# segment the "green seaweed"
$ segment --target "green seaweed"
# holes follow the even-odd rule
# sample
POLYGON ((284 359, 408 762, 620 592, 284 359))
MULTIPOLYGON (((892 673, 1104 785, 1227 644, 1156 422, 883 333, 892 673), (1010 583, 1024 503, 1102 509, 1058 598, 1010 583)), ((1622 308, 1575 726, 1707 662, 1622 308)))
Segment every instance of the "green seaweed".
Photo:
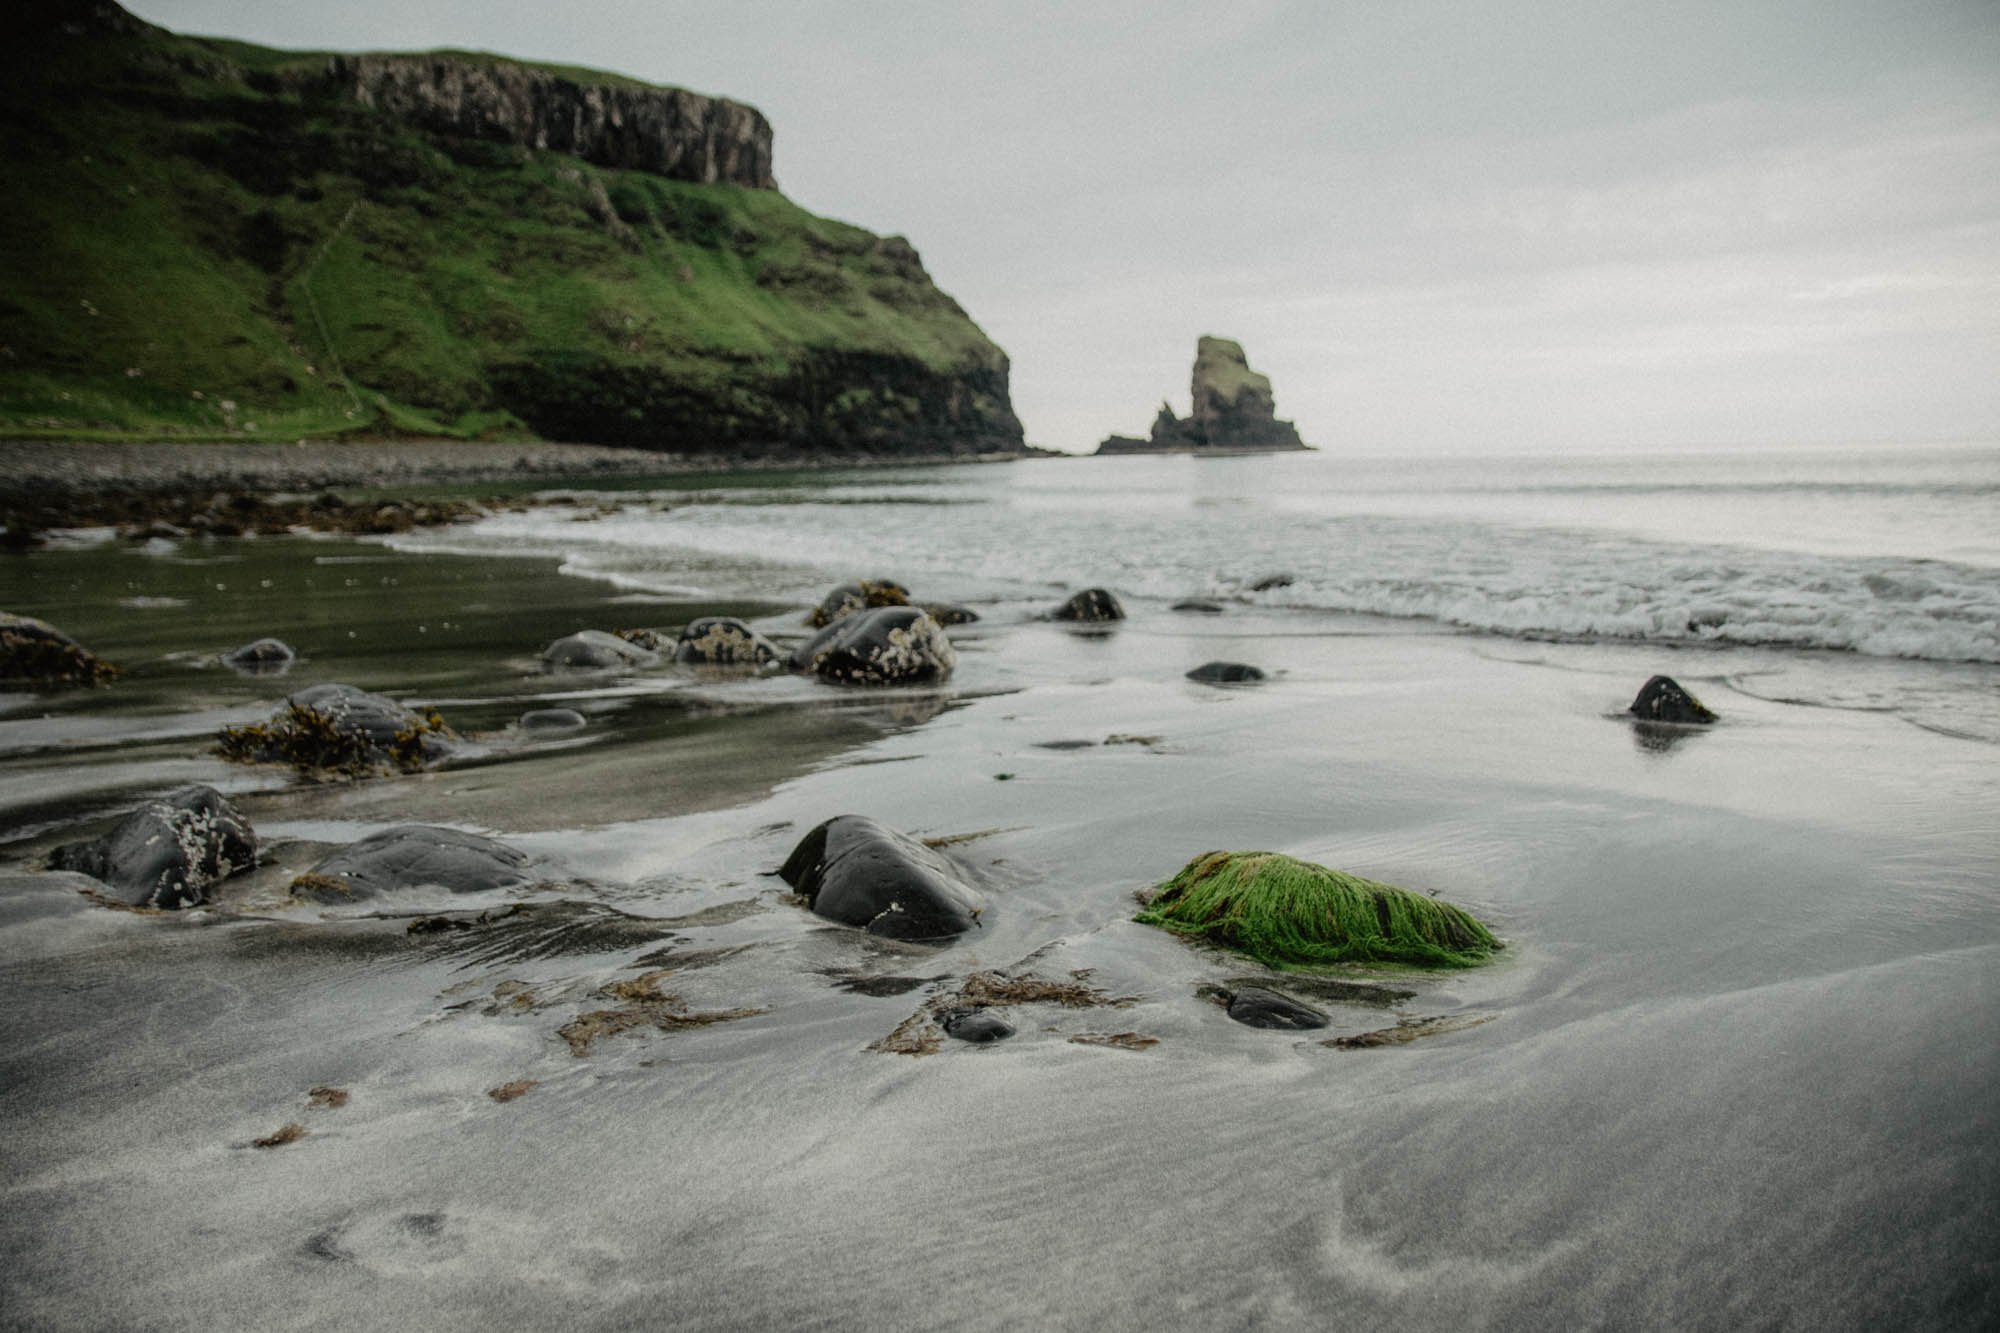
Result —
POLYGON ((1136 920, 1223 945, 1277 969, 1307 970, 1345 963, 1389 963, 1434 967, 1468 967, 1482 964, 1501 943, 1485 926, 1461 909, 1415 893, 1277 853, 1215 851, 1196 857, 1177 875, 1160 885, 1136 920))

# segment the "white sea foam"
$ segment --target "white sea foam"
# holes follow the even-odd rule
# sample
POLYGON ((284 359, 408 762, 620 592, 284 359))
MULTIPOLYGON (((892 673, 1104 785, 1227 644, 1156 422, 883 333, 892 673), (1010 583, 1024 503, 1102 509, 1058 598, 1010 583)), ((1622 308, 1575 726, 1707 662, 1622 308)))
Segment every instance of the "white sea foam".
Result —
POLYGON ((1105 584, 1126 597, 1238 596, 1289 609, 1427 619, 1470 630, 1525 637, 1777 645, 1945 661, 2000 662, 2000 452, 1967 452, 1732 459, 1525 461, 1437 466, 1317 457, 1218 460, 1130 459, 844 474, 786 493, 702 491, 659 511, 633 508, 591 524, 564 508, 503 516, 448 535, 452 550, 560 552, 566 570, 633 590, 794 599, 836 579, 883 572, 953 599, 1040 597, 1053 588, 1105 584), (1282 571, 1291 583, 1255 593, 1252 584, 1282 571))

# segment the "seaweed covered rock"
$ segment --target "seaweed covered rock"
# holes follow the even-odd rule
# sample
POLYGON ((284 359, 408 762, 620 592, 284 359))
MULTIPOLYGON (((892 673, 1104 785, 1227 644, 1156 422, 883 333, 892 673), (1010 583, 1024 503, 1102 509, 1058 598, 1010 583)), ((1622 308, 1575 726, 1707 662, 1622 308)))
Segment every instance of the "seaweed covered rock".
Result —
POLYGON ((335 903, 375 897, 392 889, 429 886, 455 893, 471 893, 516 886, 534 879, 527 868, 531 860, 525 852, 492 838, 439 826, 408 825, 389 828, 328 854, 308 873, 293 881, 292 893, 315 901, 335 903))
POLYGON ((793 670, 817 675, 824 680, 850 684, 917 684, 942 680, 956 667, 956 652, 942 628, 922 609, 910 606, 889 606, 853 613, 826 627, 795 650, 789 661, 793 670))
POLYGON ((806 623, 813 628, 822 628, 857 611, 880 607, 910 605, 910 595, 907 589, 892 579, 849 581, 833 588, 809 616, 806 623))
POLYGON ((135 906, 176 910, 203 903, 209 886, 257 863, 256 837, 248 821, 214 787, 191 785, 149 802, 125 816, 110 832, 96 839, 63 845, 51 853, 50 868, 84 873, 105 883, 124 901, 135 906))
POLYGON ((650 667, 658 662, 658 655, 649 648, 613 633, 599 630, 583 630, 554 641, 542 653, 541 659, 544 671, 585 670, 650 667))
POLYGON ((1102 588, 1090 588, 1074 594, 1050 614, 1052 619, 1065 622, 1094 623, 1122 620, 1126 617, 1122 606, 1112 593, 1102 588))
POLYGON ((1195 668, 1185 673, 1187 679, 1206 684, 1239 684, 1260 682, 1266 679, 1265 672, 1254 666, 1241 663, 1213 661, 1195 668))
POLYGON ((323 684, 295 692, 267 723, 223 730, 213 752, 234 762, 287 764, 306 772, 323 772, 362 776, 392 770, 415 772, 454 753, 454 735, 434 710, 419 714, 387 698, 344 684, 323 684))
POLYGON ((1327 1027, 1330 1021, 1328 1015, 1276 991, 1259 987, 1244 987, 1230 994, 1226 1003, 1226 1012, 1231 1019, 1246 1026, 1274 1030, 1309 1030, 1327 1027))
POLYGON ((862 815, 841 815, 821 823, 799 842, 779 872, 820 916, 890 938, 914 940, 950 937, 976 927, 985 901, 947 858, 917 840, 862 815))
POLYGON ((739 619, 717 616, 696 618, 684 627, 674 647, 674 660, 683 664, 762 667, 778 660, 780 653, 770 642, 739 619))
POLYGON ((1707 724, 1717 721, 1717 716, 1674 680, 1664 675, 1655 675, 1644 684, 1628 710, 1635 717, 1648 722, 1707 724))
POLYGON ((0 680, 47 686, 98 686, 118 674, 118 669, 90 652, 68 634, 37 618, 0 611, 0 680))
POLYGON ((284 674, 296 659, 296 654, 290 646, 277 638, 265 637, 222 654, 221 662, 241 674, 258 676, 284 674))
POLYGON ((1389 963, 1445 967, 1477 966, 1501 945, 1486 927, 1462 910, 1428 897, 1276 853, 1216 851, 1197 856, 1178 875, 1160 885, 1136 919, 1245 953, 1275 969, 1320 967, 1343 963, 1389 963))

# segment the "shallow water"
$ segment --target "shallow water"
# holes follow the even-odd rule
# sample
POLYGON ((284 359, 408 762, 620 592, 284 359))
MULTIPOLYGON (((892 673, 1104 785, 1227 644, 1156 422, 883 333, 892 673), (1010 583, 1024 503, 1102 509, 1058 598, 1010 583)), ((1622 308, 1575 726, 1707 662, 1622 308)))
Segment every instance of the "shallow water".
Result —
MULTIPOLYGON (((1308 1327, 1344 1319, 1411 1327, 1992 1325, 1999 1240, 2000 778, 1991 720, 2000 668, 1710 639, 1495 635, 1314 605, 1291 589, 1243 592, 1271 557, 1260 544, 1149 573, 1102 500, 1061 524, 1060 463, 826 479, 832 501, 767 485, 597 523, 504 520, 389 548, 305 539, 145 549, 110 543, 0 563, 0 604, 55 620, 130 670, 111 690, 11 698, 0 728, 0 959, 7 1319, 23 1326, 821 1326, 1308 1327), (1197 988, 1258 970, 1130 921, 1136 893, 1212 847, 1272 848, 1442 896, 1482 916, 1509 947, 1473 973, 1390 978, 1417 995, 1392 1007, 1331 1003, 1326 1033, 1261 1032, 1231 1023, 1197 988), (783 636, 834 578, 878 570, 981 611, 945 688, 884 694, 658 668, 618 678, 542 676, 538 648, 569 630, 738 613, 783 636), (235 790, 268 859, 211 910, 155 919, 98 908, 36 857, 147 791, 195 779, 235 790), (817 921, 769 873, 813 823, 850 810, 950 844, 990 898, 981 929, 947 947, 895 945, 817 921), (336 678, 435 705, 474 741, 465 761, 419 777, 314 785, 206 757, 205 737, 301 685, 336 678), (281 889, 327 846, 412 819, 479 828, 530 850, 548 877, 538 888, 454 900, 417 890, 370 914, 293 906, 281 889), (984 967, 1086 979, 1119 1007, 1017 1006, 1014 1039, 917 1058, 868 1051, 926 999, 984 967), (1032 488, 1045 550, 969 558, 843 545, 842 526, 912 512, 948 526, 1011 486, 1032 488), (693 1012, 766 1011, 710 1026, 622 1033, 575 1056, 559 1029, 609 1002, 599 987, 656 971, 693 1012), (1619 710, 1656 670, 1671 671, 1723 716, 1712 729, 1641 732, 1619 710), (797 546, 680 561, 682 528, 764 512, 797 546), (1096 633, 1031 620, 1067 583, 1117 586, 1132 618, 1096 633), (237 678, 213 654, 271 632, 306 654, 286 678, 237 678), (1477 1024, 1379 1050, 1329 1050, 1317 1041, 1435 1015, 1477 1024), (512 719, 555 698, 588 714, 583 733, 532 741, 512 719), (1207 688, 1181 673, 1215 658, 1263 666, 1262 686, 1207 688), (467 930, 411 936, 409 918, 443 909, 494 916, 467 930), (1126 1032, 1157 1039, 1139 1051, 1073 1043, 1071 1035, 1126 1032), (1171 612, 1173 597, 1221 591, 1221 616, 1171 612), (292 1121, 308 1134, 280 1149, 249 1144, 292 1121), (347 1089, 344 1107, 311 1106, 315 1086, 347 1089), (1051 553, 1092 552, 1056 578, 1051 553)), ((1158 479, 1187 460, 1133 460, 1158 479)))

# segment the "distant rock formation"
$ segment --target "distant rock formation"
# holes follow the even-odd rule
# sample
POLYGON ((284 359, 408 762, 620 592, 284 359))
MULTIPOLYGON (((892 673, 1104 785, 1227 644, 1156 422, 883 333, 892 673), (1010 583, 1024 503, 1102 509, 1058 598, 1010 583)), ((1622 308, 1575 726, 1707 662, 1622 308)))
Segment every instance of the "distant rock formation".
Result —
POLYGON ((1100 444, 1099 454, 1146 452, 1198 452, 1206 450, 1286 450, 1306 448, 1292 422, 1275 419, 1273 395, 1268 377, 1251 371, 1240 343, 1207 335, 1199 338, 1191 382, 1191 416, 1181 420, 1164 401, 1147 440, 1113 434, 1100 444))

